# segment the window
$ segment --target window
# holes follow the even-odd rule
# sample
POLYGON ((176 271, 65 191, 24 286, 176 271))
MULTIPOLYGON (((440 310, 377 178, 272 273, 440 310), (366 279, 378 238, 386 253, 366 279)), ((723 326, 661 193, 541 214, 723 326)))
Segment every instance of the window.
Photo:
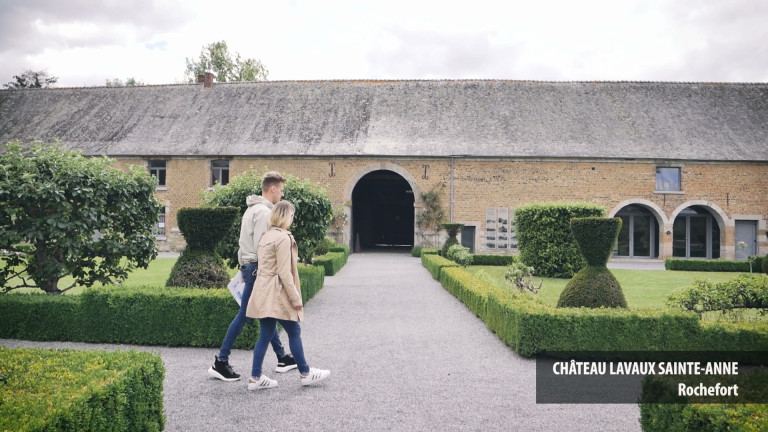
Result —
POLYGON ((682 191, 681 186, 680 167, 656 167, 656 191, 682 191))
POLYGON ((157 178, 158 182, 158 186, 166 186, 166 180, 167 160, 149 160, 149 173, 157 178))
POLYGON ((158 217, 158 220, 153 229, 153 233, 155 237, 166 237, 165 224, 165 207, 163 207, 158 217))
POLYGON ((223 186, 229 183, 229 160, 212 160, 211 163, 211 186, 218 184, 223 186))

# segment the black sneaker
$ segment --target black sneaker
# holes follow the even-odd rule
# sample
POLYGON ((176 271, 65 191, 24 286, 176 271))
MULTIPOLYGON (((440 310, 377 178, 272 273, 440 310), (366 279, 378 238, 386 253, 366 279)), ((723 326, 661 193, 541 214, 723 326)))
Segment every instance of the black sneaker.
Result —
POLYGON ((240 375, 234 372, 234 371, 227 361, 220 361, 216 356, 214 364, 208 371, 209 376, 225 381, 236 381, 240 379, 240 375))
POLYGON ((286 355, 278 359, 278 363, 275 371, 279 373, 283 373, 298 368, 295 360, 291 354, 286 354, 286 355))

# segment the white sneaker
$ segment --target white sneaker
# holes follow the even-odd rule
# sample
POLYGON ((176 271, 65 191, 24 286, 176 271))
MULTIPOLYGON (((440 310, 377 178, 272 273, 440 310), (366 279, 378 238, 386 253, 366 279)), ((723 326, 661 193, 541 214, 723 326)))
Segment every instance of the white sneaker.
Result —
POLYGON ((278 382, 269 378, 265 375, 261 375, 260 379, 256 380, 252 377, 249 379, 248 386, 248 390, 252 391, 257 390, 271 388, 278 386, 278 382))
POLYGON ((316 383, 325 379, 330 376, 330 370, 324 370, 320 369, 310 368, 309 373, 305 376, 301 376, 300 380, 302 385, 310 385, 316 383))

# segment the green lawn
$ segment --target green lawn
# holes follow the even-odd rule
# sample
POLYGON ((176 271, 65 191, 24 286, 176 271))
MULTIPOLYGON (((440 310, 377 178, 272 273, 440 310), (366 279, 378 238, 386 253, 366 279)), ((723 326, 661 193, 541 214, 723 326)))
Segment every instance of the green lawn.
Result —
MULTIPOLYGON (((665 308, 665 302, 668 295, 673 291, 690 286, 697 279, 708 279, 714 282, 723 282, 737 277, 740 273, 666 271, 662 270, 612 270, 611 271, 620 283, 628 304, 629 308, 665 308)), ((543 303, 555 307, 558 300, 569 279, 560 279, 544 278, 542 288, 537 296, 543 303)), ((469 271, 499 285, 507 284, 504 278, 507 268, 503 266, 471 266, 469 271)), ((538 285, 539 278, 533 278, 538 285)))
MULTIPOLYGON (((157 258, 150 263, 147 269, 135 269, 122 284, 124 286, 138 286, 149 285, 164 286, 177 259, 175 258, 157 258)), ((65 292, 69 295, 79 294, 86 288, 79 286, 65 292)), ((11 292, 17 293, 42 292, 40 289, 18 289, 11 292)), ((71 283, 72 279, 68 276, 60 282, 59 286, 64 287, 71 283)), ((236 270, 227 268, 229 273, 234 276, 236 270)), ((101 284, 97 284, 94 286, 101 286, 101 284)))

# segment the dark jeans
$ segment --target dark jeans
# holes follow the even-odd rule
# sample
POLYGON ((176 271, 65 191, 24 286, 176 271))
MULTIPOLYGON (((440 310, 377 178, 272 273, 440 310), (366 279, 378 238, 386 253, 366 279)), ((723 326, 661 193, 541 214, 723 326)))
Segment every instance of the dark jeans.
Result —
POLYGON ((266 352, 268 343, 278 334, 277 328, 278 321, 288 335, 291 352, 297 364, 299 372, 303 375, 307 374, 309 370, 304 354, 301 338, 301 330, 299 322, 283 320, 274 318, 264 318, 259 319, 260 325, 260 336, 254 348, 252 371, 251 376, 257 378, 261 378, 263 360, 266 352))
MULTIPOLYGON (((249 299, 251 295, 256 277, 256 273, 258 269, 258 263, 249 263, 241 268, 242 275, 245 282, 245 285, 239 311, 231 323, 226 334, 217 359, 223 361, 227 361, 235 341, 242 331, 246 323, 254 320, 245 316, 249 299)), ((286 354, 279 338, 279 335, 276 331, 274 335, 269 342, 270 342, 278 358, 281 358, 286 354)))

